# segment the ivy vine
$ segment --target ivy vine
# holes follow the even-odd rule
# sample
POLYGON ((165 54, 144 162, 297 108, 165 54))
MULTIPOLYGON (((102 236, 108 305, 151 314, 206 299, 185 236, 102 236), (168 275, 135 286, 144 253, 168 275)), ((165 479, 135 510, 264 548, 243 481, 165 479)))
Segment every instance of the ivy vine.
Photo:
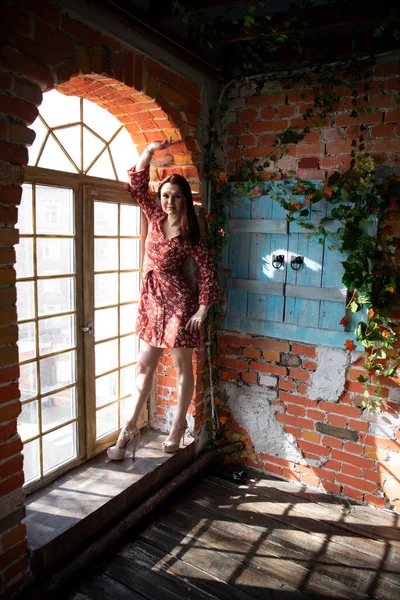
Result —
MULTIPOLYGON (((246 4, 239 20, 237 11, 227 11, 224 16, 197 11, 195 0, 173 0, 173 8, 190 30, 193 40, 216 51, 240 23, 248 39, 241 49, 241 62, 235 72, 224 72, 225 78, 236 78, 237 83, 243 80, 243 74, 251 77, 259 95, 266 84, 281 78, 279 90, 289 89, 313 105, 305 110, 303 127, 291 127, 276 136, 274 150, 268 156, 241 162, 234 175, 229 177, 219 168, 218 155, 224 153, 221 133, 224 129, 221 123, 228 105, 223 93, 212 108, 210 140, 206 158, 206 170, 211 189, 212 207, 206 218, 208 241, 216 262, 220 263, 226 240, 227 206, 235 195, 257 196, 267 192, 286 209, 288 220, 296 221, 322 243, 326 241, 343 252, 343 283, 351 292, 346 310, 364 314, 355 331, 356 340, 364 347, 365 373, 358 378, 364 387, 363 407, 379 411, 381 386, 385 378, 396 375, 400 360, 396 351, 398 336, 390 316, 397 292, 394 259, 396 250, 390 226, 383 223, 389 197, 400 197, 399 181, 389 178, 382 184, 376 182, 374 161, 365 152, 365 126, 359 122, 361 116, 371 111, 369 100, 375 57, 358 51, 356 40, 352 42, 340 59, 328 61, 320 57, 312 61, 304 61, 302 57, 311 31, 313 3, 308 0, 292 4, 285 23, 278 28, 264 1, 256 0, 246 4), (298 179, 293 171, 284 172, 276 167, 278 160, 287 154, 287 144, 298 144, 315 127, 320 127, 327 116, 335 113, 340 101, 337 90, 342 85, 348 87, 350 99, 346 109, 348 115, 354 119, 354 137, 349 141, 350 169, 344 173, 336 171, 328 175, 321 188, 298 179), (279 76, 265 57, 286 47, 297 50, 299 59, 294 66, 284 65, 285 73, 279 76), (330 205, 329 216, 322 218, 315 228, 310 218, 314 206, 324 198, 330 205), (277 177, 283 181, 267 190, 269 184, 258 182, 259 176, 273 163, 276 171, 270 173, 271 180, 277 177), (332 222, 339 224, 332 231, 332 222)), ((371 33, 371 42, 384 34, 400 40, 400 32, 382 21, 371 33)), ((353 12, 358 9, 353 0, 328 1, 335 7, 353 12)), ((224 308, 222 302, 208 325, 216 332, 223 317, 224 308)), ((344 314, 340 323, 348 332, 349 324, 348 314, 344 314)), ((349 338, 344 347, 350 351, 357 348, 349 338)))
MULTIPOLYGON (((362 311, 364 315, 355 330, 355 338, 364 348, 364 367, 367 374, 358 376, 358 381, 364 385, 364 396, 362 406, 379 412, 381 401, 380 397, 382 380, 396 374, 400 361, 396 348, 398 340, 396 325, 389 316, 397 295, 397 284, 395 260, 396 247, 390 225, 384 225, 385 213, 390 197, 400 196, 400 183, 397 178, 390 178, 383 184, 377 184, 375 176, 375 164, 371 157, 364 155, 355 159, 355 166, 343 173, 336 171, 326 178, 321 189, 312 183, 300 180, 287 180, 278 185, 278 190, 273 196, 287 212, 289 221, 295 221, 309 232, 307 236, 317 238, 320 243, 329 242, 331 250, 335 246, 344 254, 342 282, 351 293, 346 309, 354 313, 362 311), (323 199, 329 204, 328 215, 319 220, 318 226, 311 219, 314 205, 323 199)), ((349 322, 348 315, 344 314, 340 324, 348 331, 349 322)), ((356 345, 349 339, 344 343, 347 350, 356 350, 356 345)))
MULTIPOLYGON (((250 161, 242 167, 242 172, 235 175, 243 181, 226 185, 229 177, 218 167, 207 173, 213 189, 213 201, 212 212, 206 216, 209 245, 217 263, 221 263, 223 249, 226 243, 227 206, 233 203, 233 197, 246 195, 252 198, 266 194, 281 205, 287 212, 287 221, 295 221, 308 231, 307 235, 323 243, 327 240, 329 249, 337 248, 345 255, 342 263, 344 271, 342 282, 350 292, 346 310, 355 313, 362 311, 362 317, 355 331, 355 338, 363 347, 365 375, 360 375, 358 381, 364 386, 363 407, 379 412, 381 403, 381 385, 385 378, 395 376, 400 364, 400 359, 396 349, 399 339, 396 327, 390 316, 397 293, 395 258, 396 249, 390 225, 384 225, 385 212, 390 198, 400 197, 400 182, 398 178, 388 178, 384 184, 377 183, 375 175, 375 164, 371 157, 365 155, 355 158, 355 166, 343 173, 335 171, 319 186, 304 180, 288 177, 274 185, 258 182, 250 161), (323 199, 329 204, 328 214, 315 224, 315 206, 323 199)), ((210 326, 219 327, 225 308, 221 303, 210 326)), ((346 311, 340 323, 345 331, 349 331, 349 315, 346 311)), ((351 351, 358 348, 349 337, 344 344, 345 349, 351 351)), ((229 275, 229 270, 222 269, 222 274, 229 275)))

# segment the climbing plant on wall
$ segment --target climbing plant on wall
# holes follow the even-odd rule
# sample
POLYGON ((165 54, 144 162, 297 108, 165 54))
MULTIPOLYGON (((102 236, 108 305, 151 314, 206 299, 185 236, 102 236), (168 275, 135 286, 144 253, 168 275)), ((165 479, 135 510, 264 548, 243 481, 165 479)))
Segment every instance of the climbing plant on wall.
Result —
MULTIPOLYGON (((395 348, 398 338, 389 314, 397 293, 394 260, 396 250, 389 226, 383 224, 388 197, 400 196, 395 179, 378 185, 375 179, 375 166, 372 159, 365 154, 364 125, 360 124, 360 116, 371 111, 368 96, 372 80, 373 53, 360 53, 355 38, 339 59, 304 62, 301 57, 309 36, 313 2, 292 4, 284 30, 275 27, 273 18, 265 10, 262 19, 257 17, 266 2, 252 2, 241 16, 241 22, 250 39, 245 48, 239 70, 252 80, 260 94, 266 82, 272 83, 277 74, 273 74, 266 52, 272 56, 284 47, 297 48, 299 59, 295 66, 286 66, 286 74, 280 76, 281 89, 289 89, 310 103, 303 117, 304 127, 291 127, 276 136, 274 144, 276 150, 266 156, 239 164, 236 172, 229 177, 230 185, 241 186, 240 192, 254 197, 263 193, 257 183, 259 174, 286 155, 288 144, 297 144, 315 127, 319 127, 323 119, 334 113, 340 99, 337 90, 345 81, 351 95, 346 111, 354 121, 354 138, 349 142, 350 170, 330 173, 321 189, 295 177, 295 173, 286 173, 276 168, 271 178, 278 173, 282 183, 274 187, 275 199, 287 210, 288 220, 296 221, 322 242, 326 239, 343 252, 343 283, 351 291, 347 311, 365 313, 354 334, 364 348, 365 372, 359 379, 365 389, 363 406, 379 410, 380 384, 384 378, 395 375, 399 362, 395 348), (310 220, 310 209, 323 198, 331 205, 330 216, 322 220, 314 230, 310 220), (336 231, 328 226, 329 219, 339 223, 336 231), (372 220, 378 227, 378 237, 371 229, 372 220)), ((222 93, 212 110, 211 133, 207 169, 212 199, 210 212, 207 216, 209 244, 218 263, 221 257, 226 238, 227 205, 235 194, 227 184, 228 178, 219 165, 217 157, 222 151, 223 125, 216 123, 223 118, 227 104, 222 93)), ((187 0, 174 0, 174 6, 190 26, 195 39, 212 47, 221 43, 237 23, 232 12, 222 17, 208 17, 195 11, 186 15, 187 0)), ((383 35, 399 38, 399 33, 382 20, 371 33, 371 47, 376 46, 372 41, 383 35)), ((357 3, 345 1, 330 4, 345 6, 357 11, 357 3)), ((223 314, 222 305, 210 325, 218 326, 223 314)), ((357 348, 349 338, 344 345, 348 351, 357 348)), ((348 331, 348 316, 344 314, 340 324, 348 331)), ((235 73, 225 73, 225 78, 235 77, 235 73)))
MULTIPOLYGON (((384 218, 389 198, 400 197, 400 183, 397 178, 389 178, 382 184, 377 183, 375 177, 375 165, 371 157, 364 155, 355 158, 355 165, 345 172, 333 171, 320 186, 291 176, 283 176, 282 181, 269 189, 267 183, 260 187, 249 162, 236 176, 242 180, 227 186, 228 176, 217 167, 208 174, 213 188, 212 213, 206 216, 208 224, 208 241, 216 261, 220 262, 226 238, 227 206, 235 195, 248 194, 250 199, 267 193, 287 211, 287 220, 296 222, 322 243, 327 239, 332 247, 337 247, 343 254, 343 283, 350 292, 346 309, 352 312, 364 311, 365 316, 359 323, 354 333, 357 341, 364 347, 365 373, 357 378, 364 387, 363 406, 379 412, 381 384, 385 377, 390 377, 396 374, 400 361, 396 348, 398 340, 396 325, 390 318, 391 310, 397 295, 395 259, 396 248, 390 225, 384 225, 384 218), (311 219, 312 209, 322 198, 330 205, 329 216, 321 218, 317 226, 311 219), (330 227, 333 222, 337 228, 330 227)), ((351 351, 357 348, 350 338, 345 341, 345 349, 351 351)), ((340 323, 347 332, 349 325, 348 315, 344 314, 340 323)), ((213 325, 217 325, 222 316, 224 308, 220 306, 213 325)))
MULTIPOLYGON (((344 173, 335 171, 326 178, 321 189, 308 182, 287 180, 278 186, 275 198, 287 211, 289 221, 295 221, 301 226, 309 230, 309 236, 315 236, 322 244, 326 238, 344 254, 343 266, 344 270, 342 281, 351 294, 346 308, 353 312, 366 311, 366 318, 360 321, 355 331, 356 340, 364 347, 364 353, 366 374, 358 376, 358 380, 365 388, 363 406, 379 410, 382 378, 394 376, 400 363, 396 347, 398 337, 395 324, 389 316, 397 294, 395 259, 396 248, 390 225, 384 225, 384 219, 389 197, 398 196, 400 192, 399 180, 389 178, 384 184, 378 185, 375 179, 375 165, 371 157, 364 155, 354 159, 356 164, 344 173), (322 199, 330 205, 329 216, 322 218, 316 227, 310 220, 313 205, 322 199), (328 225, 332 222, 339 225, 333 229, 328 225)), ((349 338, 344 345, 347 350, 357 349, 349 338)), ((340 323, 348 331, 348 318, 345 313, 340 323)))

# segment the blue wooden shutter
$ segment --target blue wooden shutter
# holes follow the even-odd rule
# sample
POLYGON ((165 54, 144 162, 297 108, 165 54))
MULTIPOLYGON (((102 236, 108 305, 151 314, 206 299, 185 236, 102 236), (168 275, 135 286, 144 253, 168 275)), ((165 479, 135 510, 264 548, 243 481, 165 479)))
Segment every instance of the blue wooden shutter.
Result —
MULTIPOLYGON (((330 250, 331 239, 321 244, 315 237, 308 238, 309 232, 294 222, 289 223, 286 219, 286 211, 268 194, 250 200, 247 196, 233 198, 234 203, 230 206, 227 235, 228 243, 224 251, 223 266, 230 271, 226 281, 227 304, 223 326, 227 329, 310 343, 341 347, 348 338, 354 340, 353 332, 360 315, 348 314, 351 332, 346 332, 339 323, 346 312, 347 291, 342 283, 343 268, 341 262, 345 257, 338 249, 330 250), (275 269, 272 265, 272 255, 283 255, 285 260, 283 268, 275 269), (291 269, 291 261, 298 256, 304 259, 304 265, 297 271, 291 269)), ((325 216, 329 216, 330 204, 323 200, 313 206, 309 218, 315 223, 325 216)), ((338 229, 338 223, 332 222, 329 226, 334 230, 338 229)), ((270 190, 280 184, 268 184, 270 190)))

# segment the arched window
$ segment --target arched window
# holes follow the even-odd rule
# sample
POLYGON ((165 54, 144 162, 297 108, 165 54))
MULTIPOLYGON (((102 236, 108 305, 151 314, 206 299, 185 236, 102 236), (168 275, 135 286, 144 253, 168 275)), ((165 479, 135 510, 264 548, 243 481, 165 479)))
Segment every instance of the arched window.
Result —
POLYGON ((127 189, 127 169, 136 162, 137 151, 130 137, 119 121, 104 109, 87 100, 51 91, 45 94, 38 118, 32 126, 38 135, 30 151, 19 215, 20 242, 17 248, 17 302, 19 334, 20 380, 22 411, 17 425, 24 444, 24 468, 26 489, 32 490, 101 451, 113 442, 131 407, 130 403, 139 343, 134 331, 135 313, 138 300, 143 237, 142 215, 127 189))
POLYGON ((126 171, 136 162, 137 156, 136 148, 124 127, 116 118, 93 102, 77 97, 65 96, 54 89, 44 95, 39 115, 32 127, 36 133, 36 139, 29 152, 29 165, 73 173, 78 173, 120 181, 127 181, 126 171))

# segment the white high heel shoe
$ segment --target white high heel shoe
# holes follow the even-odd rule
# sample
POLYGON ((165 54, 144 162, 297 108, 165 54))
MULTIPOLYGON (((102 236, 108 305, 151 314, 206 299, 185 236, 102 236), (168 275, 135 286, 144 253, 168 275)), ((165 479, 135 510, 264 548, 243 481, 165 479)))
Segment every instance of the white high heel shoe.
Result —
POLYGON ((162 448, 165 453, 174 453, 178 451, 180 446, 180 442, 182 439, 182 443, 183 447, 185 445, 184 441, 186 430, 188 429, 188 425, 186 419, 184 425, 179 428, 180 436, 179 434, 178 442, 166 441, 162 442, 162 448))
POLYGON ((121 432, 125 439, 126 440, 123 446, 119 447, 115 445, 107 449, 107 455, 109 459, 118 461, 125 459, 125 454, 129 446, 132 446, 132 460, 136 459, 135 458, 136 447, 140 436, 140 432, 138 428, 130 429, 126 427, 123 427, 121 432))

